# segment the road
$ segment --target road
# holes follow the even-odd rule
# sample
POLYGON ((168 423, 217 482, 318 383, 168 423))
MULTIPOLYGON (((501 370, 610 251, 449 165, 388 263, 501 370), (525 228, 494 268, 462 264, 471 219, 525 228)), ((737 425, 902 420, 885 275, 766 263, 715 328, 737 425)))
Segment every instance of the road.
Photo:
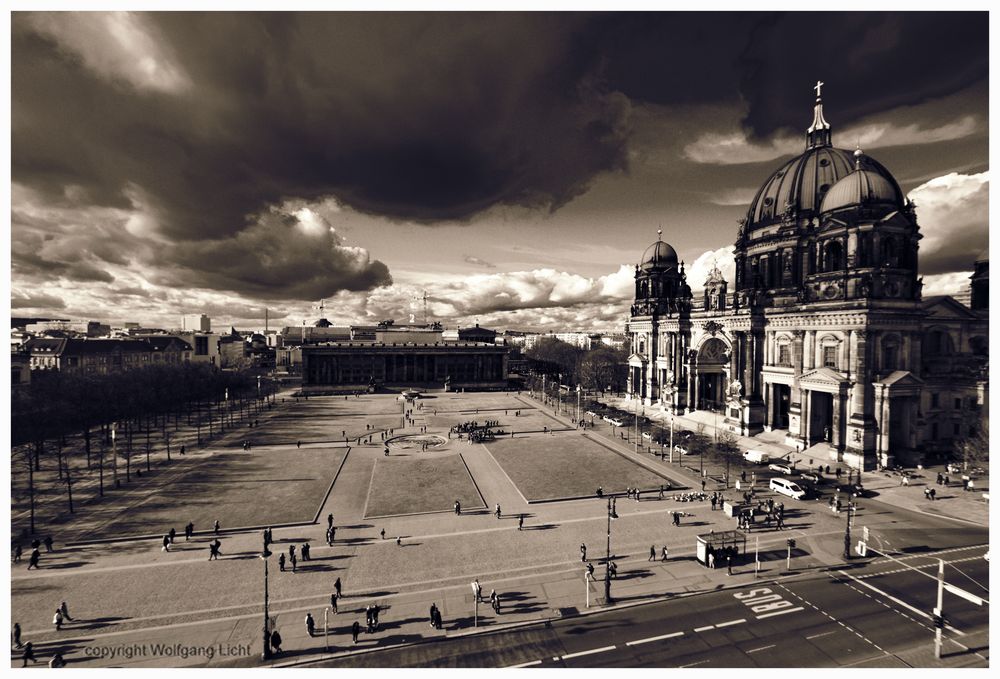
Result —
MULTIPOLYGON (((342 667, 882 667, 935 666, 931 612, 936 603, 938 558, 946 561, 945 581, 989 600, 989 564, 984 559, 989 531, 897 508, 869 499, 863 501, 864 524, 870 527, 872 544, 895 558, 856 559, 850 564, 781 578, 778 584, 751 585, 487 634, 460 637, 318 662, 315 666, 342 667)), ((981 607, 946 592, 944 608, 949 627, 945 632, 944 661, 949 666, 988 666, 988 604, 981 607)))
MULTIPOLYGON (((909 570, 885 559, 766 584, 748 586, 485 635, 470 636, 316 663, 325 667, 848 667, 905 667, 931 664, 934 633, 928 613, 935 603, 936 584, 928 575, 936 573, 936 557, 910 554, 903 562, 921 571, 909 570)), ((946 594, 945 607, 950 626, 944 650, 952 664, 986 666, 985 632, 988 624, 988 606, 980 607, 954 596, 946 594)), ((946 580, 988 597, 988 564, 982 557, 986 547, 956 548, 936 555, 947 561, 946 580)))

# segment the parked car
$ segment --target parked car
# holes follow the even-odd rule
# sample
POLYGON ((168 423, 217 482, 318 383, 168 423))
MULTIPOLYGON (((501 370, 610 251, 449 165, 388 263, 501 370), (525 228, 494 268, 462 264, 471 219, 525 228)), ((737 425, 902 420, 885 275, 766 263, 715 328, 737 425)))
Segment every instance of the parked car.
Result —
POLYGON ((797 484, 789 479, 781 477, 776 477, 771 479, 769 484, 769 488, 774 491, 799 500, 804 499, 806 495, 806 491, 797 484))
POLYGON ((769 470, 784 474, 792 474, 795 472, 794 468, 790 465, 786 463, 772 463, 767 466, 769 470))
POLYGON ((818 474, 814 472, 806 472, 801 474, 800 478, 805 481, 807 481, 816 484, 820 483, 824 478, 818 474))
POLYGON ((947 472, 955 474, 961 473, 962 469, 960 464, 956 463, 949 463, 946 467, 947 472))
POLYGON ((748 450, 744 452, 743 456, 746 461, 757 464, 763 464, 767 463, 769 459, 769 455, 763 451, 755 450, 748 450))
POLYGON ((675 444, 674 447, 674 451, 681 455, 687 455, 689 452, 687 448, 675 444))

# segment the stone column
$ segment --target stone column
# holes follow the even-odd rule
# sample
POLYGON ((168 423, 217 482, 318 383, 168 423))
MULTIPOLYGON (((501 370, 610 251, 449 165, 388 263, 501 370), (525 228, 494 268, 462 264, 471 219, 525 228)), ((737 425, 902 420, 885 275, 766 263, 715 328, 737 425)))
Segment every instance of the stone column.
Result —
POLYGON ((844 430, 843 413, 843 403, 845 395, 843 392, 838 390, 833 396, 832 420, 831 425, 831 443, 838 451, 842 450, 842 436, 841 432, 844 430))

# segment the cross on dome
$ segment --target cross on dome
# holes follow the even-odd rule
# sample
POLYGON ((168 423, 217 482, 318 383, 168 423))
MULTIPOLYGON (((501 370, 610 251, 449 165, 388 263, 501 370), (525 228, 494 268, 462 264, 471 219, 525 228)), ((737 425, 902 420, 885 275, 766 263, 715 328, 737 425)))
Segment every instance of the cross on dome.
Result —
POLYGON ((821 98, 821 88, 826 84, 820 80, 817 80, 816 84, 813 89, 816 91, 817 100, 821 98))
POLYGON ((657 231, 658 237, 658 241, 662 240, 662 229, 658 229, 657 231))

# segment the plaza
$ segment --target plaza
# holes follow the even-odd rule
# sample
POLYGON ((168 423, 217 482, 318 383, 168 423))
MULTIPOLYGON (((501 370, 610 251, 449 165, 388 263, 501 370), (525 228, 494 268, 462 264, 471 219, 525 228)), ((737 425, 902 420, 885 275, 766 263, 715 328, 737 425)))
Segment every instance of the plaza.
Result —
MULTIPOLYGON (((430 393, 411 402, 396 394, 294 397, 290 392, 280 395, 252 428, 234 430, 160 469, 164 455, 154 444, 157 467, 119 496, 92 503, 54 528, 55 552, 42 554, 41 569, 25 570, 24 561, 12 570, 12 612, 40 657, 59 651, 72 665, 157 666, 252 666, 260 664, 263 577, 260 526, 274 526, 274 554, 310 543, 312 557, 280 572, 274 555, 269 560, 269 615, 286 642, 269 664, 296 663, 425 642, 645 602, 666 601, 779 575, 785 566, 787 536, 799 540, 790 562, 794 571, 807 572, 840 563, 844 519, 817 500, 790 505, 785 530, 754 530, 760 571, 743 554, 732 577, 723 569, 710 570, 693 560, 697 535, 734 528, 734 522, 706 501, 679 502, 676 494, 696 487, 691 460, 661 461, 657 450, 631 445, 617 428, 604 425, 578 430, 574 415, 557 414, 527 393, 430 393), (350 625, 374 602, 383 608, 380 629, 351 644, 350 625), (488 421, 506 435, 474 444, 452 431, 458 424, 488 421), (216 650, 211 654, 168 655, 150 649, 125 657, 121 648, 153 642, 216 650), (502 597, 500 615, 473 600, 468 589, 473 578, 502 597), (613 601, 604 601, 601 583, 607 541, 619 572, 612 584, 613 601), (54 631, 50 610, 66 600, 75 620, 54 631), (208 560, 212 521, 221 521, 221 559, 208 560), (310 611, 322 631, 325 614, 327 633, 308 638, 301 621, 310 611), (445 620, 442 631, 427 627, 425 611, 434 602, 445 620), (626 486, 651 490, 670 484, 665 497, 649 491, 639 500, 624 497, 626 486), (335 578, 344 586, 338 614, 327 610, 335 578), (580 545, 585 544, 598 581, 587 583, 580 545), (616 496, 616 521, 608 522, 608 498, 597 498, 596 487, 616 496), (161 549, 160 537, 173 526, 179 534, 169 553, 161 549), (333 514, 337 540, 326 546, 326 515, 333 514), (182 526, 194 521, 197 534, 185 541, 182 526), (675 511, 682 515, 679 528, 669 525, 675 511), (463 504, 461 516, 452 511, 456 498, 463 504)), ((910 539, 889 513, 874 512, 863 520, 891 539, 910 539)), ((736 498, 736 490, 723 488, 717 463, 707 470, 708 489, 736 498)), ((976 544, 981 529, 959 523, 946 531, 976 544)))

